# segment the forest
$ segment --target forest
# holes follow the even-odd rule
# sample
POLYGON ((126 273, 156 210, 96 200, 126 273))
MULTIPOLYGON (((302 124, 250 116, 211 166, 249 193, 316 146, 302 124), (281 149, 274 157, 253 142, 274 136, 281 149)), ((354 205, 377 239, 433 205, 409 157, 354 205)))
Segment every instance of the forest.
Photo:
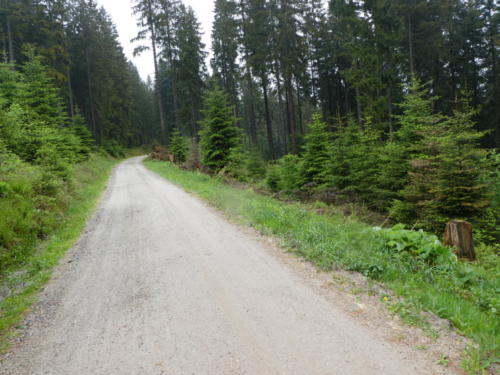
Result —
MULTIPOLYGON (((159 127, 156 140, 169 145, 178 160, 183 161, 191 144, 190 159, 197 158, 200 151, 203 165, 210 173, 221 173, 245 182, 266 180, 267 188, 279 194, 334 203, 349 201, 389 215, 390 220, 441 234, 447 220, 459 218, 474 221, 480 240, 490 243, 498 241, 498 150, 499 140, 500 74, 498 66, 500 15, 494 1, 347 1, 250 0, 233 1, 215 1, 210 66, 205 66, 207 46, 202 45, 200 26, 193 11, 178 1, 137 1, 134 9, 142 27, 137 54, 151 45, 156 67, 155 97, 159 127), (218 116, 224 120, 219 124, 209 122, 218 116), (191 140, 187 143, 180 136, 191 140)), ((200 164, 191 159, 188 167, 200 164)))
MULTIPOLYGON (((447 221, 458 219, 472 222, 480 271, 457 267, 456 274, 471 272, 461 297, 472 299, 489 319, 498 318, 498 288, 500 223, 500 5, 494 0, 216 0, 210 46, 204 45, 201 25, 194 10, 178 0, 134 0, 132 12, 140 29, 134 41, 136 55, 148 52, 154 61, 155 76, 144 82, 119 43, 117 31, 108 13, 94 0, 0 0, 0 280, 6 272, 21 267, 64 218, 79 180, 77 170, 83 164, 94 166, 110 158, 123 158, 129 149, 140 146, 153 151, 157 158, 174 161, 183 169, 198 171, 244 189, 249 188, 287 202, 301 202, 347 208, 367 224, 412 229, 417 236, 442 235, 447 221)), ((488 359, 497 347, 488 346, 488 359)))

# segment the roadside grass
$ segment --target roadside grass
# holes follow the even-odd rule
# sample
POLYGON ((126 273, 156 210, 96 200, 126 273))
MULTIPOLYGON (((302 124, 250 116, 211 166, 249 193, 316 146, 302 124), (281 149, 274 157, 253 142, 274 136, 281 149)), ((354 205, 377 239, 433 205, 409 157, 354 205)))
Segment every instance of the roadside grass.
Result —
POLYGON ((298 203, 287 204, 270 197, 257 194, 250 189, 244 190, 231 187, 216 179, 203 174, 183 171, 169 163, 148 160, 144 162, 147 168, 200 197, 224 212, 233 220, 254 227, 262 233, 278 237, 285 248, 303 257, 323 269, 339 268, 359 272, 372 279, 382 282, 403 302, 388 303, 389 309, 401 315, 408 324, 420 324, 420 311, 429 311, 451 322, 459 332, 472 339, 478 345, 470 348, 464 353, 462 366, 471 374, 484 374, 491 365, 498 361, 500 345, 500 268, 498 259, 485 265, 458 261, 449 248, 442 245, 435 236, 421 231, 410 231, 398 226, 388 229, 374 228, 351 219, 338 215, 323 215, 315 213, 298 203))
POLYGON ((50 279, 53 268, 78 239, 95 207, 107 183, 112 168, 120 161, 102 154, 92 154, 89 160, 76 166, 71 186, 64 194, 65 204, 57 225, 57 229, 48 235, 46 239, 38 243, 37 250, 22 263, 3 272, 0 281, 0 353, 8 348, 9 338, 13 335, 12 328, 20 321, 24 314, 36 300, 37 293, 46 282, 50 279))

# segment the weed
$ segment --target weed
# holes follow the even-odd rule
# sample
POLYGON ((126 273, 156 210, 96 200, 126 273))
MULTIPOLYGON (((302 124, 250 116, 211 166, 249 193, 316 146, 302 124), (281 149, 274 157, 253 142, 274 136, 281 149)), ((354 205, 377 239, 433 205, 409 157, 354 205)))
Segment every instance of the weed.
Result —
POLYGON ((439 365, 446 367, 448 367, 449 363, 449 357, 446 355, 441 355, 441 357, 435 362, 439 365))

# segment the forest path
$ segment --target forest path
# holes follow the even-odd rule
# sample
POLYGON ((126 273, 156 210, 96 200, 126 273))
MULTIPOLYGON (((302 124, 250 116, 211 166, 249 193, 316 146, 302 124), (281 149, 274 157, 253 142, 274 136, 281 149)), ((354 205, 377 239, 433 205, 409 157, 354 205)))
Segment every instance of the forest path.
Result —
POLYGON ((283 262, 261 238, 230 223, 202 202, 149 171, 141 164, 142 158, 132 158, 115 169, 99 208, 89 223, 86 232, 60 265, 24 324, 24 336, 0 365, 0 374, 93 374, 215 374, 326 374, 375 375, 436 374, 434 363, 409 348, 382 339, 322 295, 291 267, 283 262))

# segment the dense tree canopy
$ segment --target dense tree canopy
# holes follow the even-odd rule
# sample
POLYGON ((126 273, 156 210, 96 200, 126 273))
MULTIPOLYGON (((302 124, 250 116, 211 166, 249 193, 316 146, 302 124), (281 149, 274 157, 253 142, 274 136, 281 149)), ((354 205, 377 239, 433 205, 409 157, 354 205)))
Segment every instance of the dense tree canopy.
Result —
MULTIPOLYGON (((229 164, 262 171, 262 158, 276 163, 272 168, 274 186, 281 184, 288 191, 322 187, 336 190, 338 194, 407 221, 414 217, 429 217, 419 222, 427 228, 437 228, 446 217, 478 217, 489 208, 490 194, 482 189, 485 179, 491 179, 491 159, 483 148, 497 148, 500 144, 500 84, 499 57, 500 14, 497 2, 490 0, 328 0, 216 0, 209 73, 206 66, 207 53, 196 14, 180 0, 135 0, 132 7, 140 30, 135 40, 137 54, 151 49, 155 68, 154 81, 142 82, 134 66, 125 58, 114 26, 105 10, 97 6, 95 0, 4 0, 0 5, 0 43, 3 61, 1 88, 7 125, 16 117, 20 128, 43 122, 43 129, 73 129, 72 134, 89 147, 98 144, 115 151, 117 145, 128 146, 150 143, 171 144, 178 154, 185 154, 184 136, 192 138, 195 145, 200 139, 206 166, 216 171, 229 164), (224 114, 224 131, 238 127, 243 142, 220 138, 220 148, 207 133, 218 110, 224 114), (222 88, 211 93, 203 111, 205 90, 217 86, 222 88), (446 194, 458 195, 453 203, 446 194)), ((5 147, 14 147, 13 138, 2 141, 5 147)))
MULTIPOLYGON (((41 61, 47 68, 47 74, 57 88, 55 94, 61 102, 56 106, 49 105, 46 109, 47 114, 56 109, 66 112, 73 119, 78 111, 84 116, 96 142, 104 145, 113 140, 127 147, 149 141, 156 136, 153 130, 155 126, 151 105, 146 102, 151 100, 150 87, 142 82, 135 69, 127 60, 118 41, 118 36, 111 20, 103 8, 99 8, 94 0, 24 0, 22 1, 2 1, 0 8, 0 43, 2 47, 4 62, 9 62, 19 67, 33 55, 40 56, 41 61), (148 118, 148 124, 140 120, 148 118)), ((45 83, 38 83, 38 87, 32 87, 30 91, 34 94, 36 90, 43 90, 45 83)))

